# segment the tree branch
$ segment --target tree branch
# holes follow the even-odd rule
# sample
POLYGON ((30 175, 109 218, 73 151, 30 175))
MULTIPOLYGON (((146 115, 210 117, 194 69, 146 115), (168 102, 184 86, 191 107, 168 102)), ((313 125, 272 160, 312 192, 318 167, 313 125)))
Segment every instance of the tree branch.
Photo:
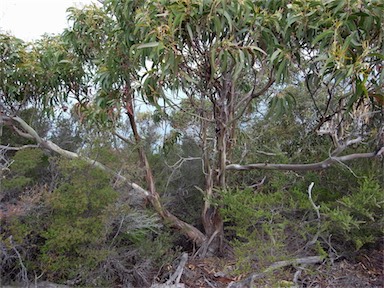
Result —
POLYGON ((27 139, 30 139, 34 140, 34 137, 30 135, 29 134, 22 131, 13 125, 11 127, 12 131, 13 130, 20 136, 27 139))
POLYGON ((320 210, 320 206, 316 205, 313 200, 312 197, 312 191, 314 184, 312 181, 308 188, 308 194, 309 200, 315 211, 317 216, 317 231, 315 235, 312 240, 308 242, 305 246, 306 247, 308 247, 316 243, 318 238, 320 234, 321 222, 320 210))
POLYGON ((180 262, 176 270, 166 283, 166 285, 170 285, 174 283, 175 284, 179 284, 181 276, 188 259, 188 253, 186 253, 184 252, 181 257, 180 262))
POLYGON ((254 273, 250 275, 250 276, 239 282, 232 282, 226 287, 229 288, 252 287, 253 287, 254 283, 253 285, 254 280, 259 279, 264 277, 269 273, 277 269, 293 265, 302 265, 315 264, 323 261, 325 257, 321 256, 310 256, 308 257, 298 258, 290 260, 280 261, 276 262, 272 264, 262 272, 260 273, 254 273))
POLYGON ((31 148, 39 148, 39 145, 25 145, 18 147, 13 147, 5 145, 0 145, 0 149, 7 150, 15 151, 31 148))
POLYGON ((124 142, 132 145, 135 145, 135 143, 128 138, 123 136, 119 133, 115 131, 114 131, 111 133, 120 139, 124 142))
POLYGON ((240 109, 240 108, 243 104, 243 102, 247 102, 246 103, 237 115, 232 121, 233 122, 238 120, 244 113, 251 102, 253 100, 264 94, 272 85, 275 81, 275 79, 271 72, 269 78, 269 80, 263 88, 256 92, 255 91, 255 85, 252 90, 246 94, 237 104, 235 108, 236 111, 240 109))
POLYGON ((48 140, 45 140, 39 136, 37 132, 22 119, 17 116, 5 116, 6 119, 15 122, 20 125, 25 132, 22 132, 30 136, 42 147, 59 154, 64 157, 71 159, 81 159, 93 166, 104 171, 125 182, 129 186, 137 192, 145 196, 151 203, 161 217, 170 223, 172 227, 179 230, 198 245, 200 245, 206 241, 206 236, 199 230, 195 227, 179 219, 162 206, 158 194, 147 190, 135 183, 131 182, 125 177, 114 171, 103 164, 97 161, 70 151, 63 149, 56 144, 48 140))
POLYGON ((361 153, 351 154, 343 156, 331 156, 323 161, 314 163, 306 164, 280 164, 262 163, 250 164, 246 165, 232 164, 226 166, 227 171, 228 170, 246 171, 253 170, 271 170, 294 171, 306 171, 321 170, 326 169, 336 163, 341 162, 364 158, 371 158, 376 156, 376 152, 372 152, 368 153, 361 153))
POLYGON ((2 116, 6 119, 18 123, 24 131, 17 128, 22 134, 17 133, 21 136, 25 135, 26 138, 35 140, 38 144, 38 147, 42 147, 52 151, 65 157, 71 159, 81 159, 94 166, 113 175, 119 179, 124 181, 128 183, 132 188, 137 189, 142 193, 147 196, 149 195, 148 192, 136 184, 128 182, 126 178, 120 175, 111 169, 107 167, 101 163, 95 160, 85 157, 73 152, 63 149, 56 144, 48 140, 45 140, 39 136, 37 132, 28 124, 21 118, 17 116, 2 116))

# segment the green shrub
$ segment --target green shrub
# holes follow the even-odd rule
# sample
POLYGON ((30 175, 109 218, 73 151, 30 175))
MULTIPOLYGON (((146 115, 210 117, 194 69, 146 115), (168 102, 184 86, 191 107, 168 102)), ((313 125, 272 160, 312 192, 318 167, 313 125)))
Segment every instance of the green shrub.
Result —
POLYGON ((372 178, 364 178, 356 189, 350 193, 340 198, 334 202, 322 205, 322 211, 325 215, 327 219, 324 224, 328 233, 338 242, 347 244, 352 243, 357 251, 364 245, 370 243, 374 243, 379 238, 384 235, 384 190, 376 180, 372 178))
MULTIPOLYGON (((219 203, 221 213, 224 219, 226 235, 233 247, 237 261, 236 267, 238 274, 263 269, 273 262, 302 256, 302 252, 308 255, 321 255, 325 256, 330 249, 336 249, 339 255, 347 255, 357 251, 366 244, 375 242, 383 236, 384 218, 384 191, 378 182, 372 178, 364 178, 354 190, 329 191, 331 183, 322 184, 318 178, 326 176, 309 172, 307 177, 294 179, 286 186, 284 178, 289 176, 281 175, 259 189, 250 188, 221 191, 222 198, 219 203), (319 183, 314 186, 312 193, 312 198, 315 204, 320 206, 320 220, 308 197, 308 179, 319 183), (332 197, 326 197, 333 193, 332 197)), ((330 173, 335 173, 336 169, 330 173)))
POLYGON ((95 258, 95 252, 101 247, 104 242, 103 234, 104 230, 102 214, 104 209, 118 198, 117 192, 112 189, 109 184, 109 176, 101 170, 94 168, 88 164, 79 160, 60 160, 58 164, 59 170, 63 178, 61 183, 53 192, 51 196, 48 200, 48 205, 51 209, 50 222, 48 228, 41 234, 46 240, 42 248, 42 253, 40 259, 50 277, 65 279, 75 277, 79 271, 79 266, 82 269, 93 269, 97 266, 99 262, 104 260, 105 253, 96 253, 100 258, 95 258))
POLYGON ((289 203, 286 192, 281 191, 270 193, 261 192, 250 188, 245 189, 227 190, 222 192, 221 209, 220 211, 224 219, 226 232, 231 241, 237 259, 236 272, 241 274, 265 267, 275 261, 283 259, 289 256, 285 246, 288 240, 289 235, 285 232, 290 226, 288 219, 285 215, 289 203))
MULTIPOLYGON (((9 173, 6 175, 5 179, 2 179, 2 191, 3 193, 8 191, 10 193, 21 190, 28 185, 32 185, 37 183, 40 175, 45 174, 48 163, 47 158, 44 154, 41 149, 36 149, 28 148, 16 152, 12 159, 13 163, 11 164, 9 173)), ((11 196, 15 198, 15 195, 11 196)))
POLYGON ((6 258, 0 258, 5 263, 0 269, 3 282, 21 281, 22 269, 14 248, 19 251, 30 280, 37 275, 43 274, 42 280, 47 280, 58 283, 70 280, 71 284, 102 287, 111 287, 116 285, 142 287, 149 286, 153 278, 153 274, 166 262, 170 262, 175 255, 173 239, 160 223, 160 219, 149 210, 134 210, 126 201, 126 196, 118 194, 110 185, 110 176, 80 160, 57 159, 54 166, 58 173, 57 188, 50 193, 44 193, 34 209, 25 213, 8 218, 2 222, 2 229, 0 233, 0 247, 4 249, 6 258))

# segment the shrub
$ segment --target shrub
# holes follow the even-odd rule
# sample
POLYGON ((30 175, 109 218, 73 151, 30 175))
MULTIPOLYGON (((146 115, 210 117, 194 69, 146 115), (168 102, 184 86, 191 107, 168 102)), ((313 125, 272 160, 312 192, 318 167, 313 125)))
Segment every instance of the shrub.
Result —
POLYGON ((17 198, 22 191, 25 187, 33 185, 37 183, 41 178, 40 176, 44 175, 48 166, 48 159, 46 155, 40 149, 36 149, 28 148, 16 152, 12 159, 13 161, 10 167, 10 171, 2 181, 1 185, 3 196, 8 196, 5 198, 17 198))
MULTIPOLYGON (((236 268, 238 273, 262 270, 272 262, 306 255, 326 255, 328 251, 336 249, 338 255, 352 255, 365 245, 375 242, 383 236, 384 218, 383 212, 384 198, 383 190, 377 180, 368 177, 358 182, 357 188, 351 191, 343 190, 329 191, 332 183, 321 184, 316 173, 309 173, 305 179, 298 177, 295 181, 291 181, 287 190, 286 181, 281 181, 282 176, 273 179, 264 187, 256 190, 252 188, 226 190, 221 192, 222 198, 219 203, 221 213, 224 218, 227 237, 233 246, 237 262, 236 268), (315 204, 320 206, 320 220, 308 197, 308 179, 316 181, 312 197, 315 204), (325 195, 334 195, 329 198, 325 195)), ((330 173, 338 173, 337 168, 330 173)))
MULTIPOLYGON (((332 235, 338 246, 352 244, 357 251, 366 244, 375 242, 384 235, 384 192, 377 180, 367 177, 360 181, 359 186, 351 192, 332 203, 328 203, 323 206, 322 210, 327 219, 324 224, 329 235, 332 235)), ((353 250, 348 252, 354 252, 353 250)))
POLYGON ((118 194, 110 185, 110 177, 105 173, 80 160, 70 160, 60 159, 55 162, 59 177, 57 188, 50 193, 43 193, 34 209, 26 213, 8 218, 2 220, 2 229, 0 235, 2 254, 1 260, 4 264, 0 269, 3 282, 30 281, 37 275, 44 275, 39 279, 76 285, 110 287, 116 285, 142 287, 150 285, 156 271, 167 261, 174 257, 173 239, 160 223, 160 219, 148 210, 134 210, 126 201, 126 196, 118 194), (19 251, 20 259, 15 251, 19 251))

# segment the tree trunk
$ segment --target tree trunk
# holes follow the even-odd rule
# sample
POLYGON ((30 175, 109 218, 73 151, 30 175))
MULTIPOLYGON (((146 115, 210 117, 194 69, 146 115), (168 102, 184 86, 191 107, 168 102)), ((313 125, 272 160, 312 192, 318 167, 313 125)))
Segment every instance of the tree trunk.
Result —
POLYGON ((161 205, 160 197, 156 189, 155 183, 152 171, 145 152, 143 147, 141 144, 141 138, 138 131, 134 115, 133 103, 132 99, 129 94, 126 100, 127 109, 127 113, 129 118, 131 127, 134 135, 142 167, 145 171, 145 179, 148 187, 149 195, 148 199, 151 204, 159 215, 173 227, 179 230, 191 240, 199 246, 206 241, 206 237, 203 233, 193 226, 179 219, 161 205))
POLYGON ((233 103, 234 91, 231 87, 230 81, 224 81, 222 93, 219 93, 218 98, 210 97, 211 101, 214 107, 215 131, 215 144, 213 148, 214 159, 209 162, 209 155, 205 155, 204 160, 207 166, 206 170, 210 172, 206 176, 206 198, 202 218, 203 223, 208 242, 206 243, 207 247, 205 253, 212 254, 221 254, 223 251, 224 231, 223 226, 223 221, 218 209, 217 205, 212 205, 212 200, 218 200, 220 196, 214 193, 216 189, 221 190, 226 188, 226 172, 227 156, 230 151, 231 135, 234 131, 226 125, 235 125, 232 120, 234 113, 234 107, 233 103))

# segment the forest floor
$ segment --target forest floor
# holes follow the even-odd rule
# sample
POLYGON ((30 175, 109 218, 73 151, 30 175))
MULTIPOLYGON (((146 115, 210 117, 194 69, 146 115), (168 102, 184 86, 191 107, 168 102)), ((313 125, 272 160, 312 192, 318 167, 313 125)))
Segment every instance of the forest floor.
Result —
POLYGON ((222 272, 225 271, 230 271, 232 264, 224 261, 218 258, 198 259, 191 259, 187 261, 180 279, 180 283, 184 283, 185 287, 202 288, 209 288, 216 287, 220 288, 241 287, 307 287, 330 288, 384 288, 384 247, 379 247, 381 248, 368 251, 362 251, 354 262, 344 259, 331 264, 329 260, 317 264, 309 265, 301 271, 292 266, 287 266, 283 268, 277 269, 269 273, 263 273, 253 274, 256 276, 252 286, 250 284, 250 279, 249 275, 231 276, 230 272, 222 272))
MULTIPOLYGON (((345 259, 331 263, 326 260, 320 263, 308 265, 303 269, 289 265, 282 268, 276 269, 269 273, 263 273, 253 274, 253 285, 250 284, 251 275, 231 275, 231 269, 233 272, 233 261, 228 261, 222 258, 211 258, 199 259, 188 257, 185 262, 181 265, 182 260, 176 261, 174 266, 165 267, 155 280, 160 284, 155 284, 150 288, 246 288, 250 287, 259 288, 279 287, 304 288, 384 288, 384 246, 374 249, 361 251, 354 261, 349 261, 345 259), (164 283, 172 278, 172 282, 164 283)), ((42 288, 69 288, 72 286, 55 284, 47 282, 42 282, 37 284, 14 286, 1 286, 5 288, 27 287, 42 288)), ((124 286, 118 285, 110 288, 124 288, 124 286)))

